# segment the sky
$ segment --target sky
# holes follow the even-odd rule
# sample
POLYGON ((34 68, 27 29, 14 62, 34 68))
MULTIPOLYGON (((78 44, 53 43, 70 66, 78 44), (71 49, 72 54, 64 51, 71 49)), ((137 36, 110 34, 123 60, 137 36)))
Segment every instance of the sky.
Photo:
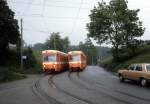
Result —
MULTIPOLYGON (((21 17, 23 20, 23 38, 26 43, 32 45, 36 43, 41 43, 45 42, 52 32, 60 32, 60 34, 63 38, 66 36, 68 36, 72 45, 77 45, 80 41, 84 42, 87 36, 86 34, 88 33, 86 28, 86 24, 90 22, 89 16, 90 12, 97 3, 97 2, 102 0, 99 0, 7 0, 8 4, 10 7, 15 13, 15 18, 19 20, 19 25, 21 17)), ((144 34, 141 38, 145 40, 150 40, 150 12, 150 1, 148 0, 128 0, 128 5, 129 9, 140 9, 140 11, 138 15, 140 20, 143 22, 143 25, 146 29, 144 34)), ((109 2, 109 0, 103 0, 104 1, 109 2)))

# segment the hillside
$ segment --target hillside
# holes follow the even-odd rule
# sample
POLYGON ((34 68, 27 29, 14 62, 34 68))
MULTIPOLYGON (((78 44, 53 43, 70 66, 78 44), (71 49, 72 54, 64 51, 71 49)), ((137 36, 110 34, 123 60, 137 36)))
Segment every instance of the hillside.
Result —
POLYGON ((129 65, 135 63, 150 63, 150 45, 146 45, 142 47, 138 50, 138 54, 135 56, 129 59, 122 62, 114 62, 112 58, 104 60, 101 62, 101 65, 108 69, 108 70, 116 72, 117 70, 128 66, 129 65))

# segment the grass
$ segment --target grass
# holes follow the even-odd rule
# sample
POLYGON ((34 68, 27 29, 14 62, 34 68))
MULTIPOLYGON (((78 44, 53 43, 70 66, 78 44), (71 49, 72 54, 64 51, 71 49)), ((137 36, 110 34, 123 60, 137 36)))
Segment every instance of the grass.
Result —
POLYGON ((36 67, 32 68, 24 68, 22 72, 24 74, 40 74, 42 71, 43 70, 39 67, 36 67))
POLYGON ((23 74, 18 73, 11 70, 11 68, 1 67, 0 68, 0 83, 5 82, 7 82, 21 79, 27 78, 28 77, 23 74))
POLYGON ((140 50, 138 55, 122 62, 114 62, 112 58, 104 60, 101 62, 101 65, 107 69, 107 70, 111 71, 116 72, 120 69, 125 68, 131 64, 138 63, 150 63, 150 45, 145 45, 147 46, 142 47, 140 50))

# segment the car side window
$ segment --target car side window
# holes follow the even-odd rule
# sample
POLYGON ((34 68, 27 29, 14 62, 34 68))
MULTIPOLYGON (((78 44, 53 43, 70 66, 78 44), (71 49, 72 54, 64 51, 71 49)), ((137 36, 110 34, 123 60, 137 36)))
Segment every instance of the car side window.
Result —
POLYGON ((134 65, 132 65, 127 68, 131 71, 135 70, 134 69, 134 65))
POLYGON ((135 71, 142 71, 142 66, 137 65, 135 69, 135 71))

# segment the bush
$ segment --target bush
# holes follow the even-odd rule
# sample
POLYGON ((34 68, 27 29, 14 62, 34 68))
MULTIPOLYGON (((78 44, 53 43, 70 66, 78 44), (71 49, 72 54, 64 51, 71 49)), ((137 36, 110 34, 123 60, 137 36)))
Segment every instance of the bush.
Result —
POLYGON ((31 47, 26 48, 28 49, 24 49, 23 55, 28 57, 24 60, 23 61, 24 67, 28 69, 28 68, 32 68, 37 66, 37 61, 33 53, 33 49, 32 51, 31 47))
POLYGON ((20 63, 20 56, 19 52, 18 52, 15 50, 6 50, 6 51, 2 53, 1 51, 0 56, 0 65, 1 67, 5 67, 10 66, 8 67, 12 66, 19 67, 20 63))
MULTIPOLYGON (((12 68, 2 68, 1 66, 0 71, 0 82, 4 82, 11 81, 19 79, 27 78, 26 77, 25 75, 14 72, 12 70, 12 68)), ((17 70, 15 69, 13 69, 13 70, 17 70)))
POLYGON ((101 64, 101 65, 107 69, 108 70, 112 71, 117 72, 119 68, 120 69, 125 68, 131 64, 138 63, 150 63, 150 52, 149 54, 150 48, 150 44, 149 46, 147 45, 145 46, 143 46, 143 47, 139 49, 138 55, 135 56, 127 60, 120 61, 119 63, 117 60, 117 62, 112 59, 102 61, 101 64))
POLYGON ((22 73, 27 74, 37 74, 42 73, 42 71, 38 66, 37 68, 35 67, 33 68, 25 68, 22 73))
POLYGON ((112 59, 108 59, 110 60, 106 60, 102 62, 101 63, 102 67, 106 68, 108 71, 117 72, 118 70, 119 69, 120 69, 128 67, 129 64, 128 63, 120 62, 116 62, 112 59))

